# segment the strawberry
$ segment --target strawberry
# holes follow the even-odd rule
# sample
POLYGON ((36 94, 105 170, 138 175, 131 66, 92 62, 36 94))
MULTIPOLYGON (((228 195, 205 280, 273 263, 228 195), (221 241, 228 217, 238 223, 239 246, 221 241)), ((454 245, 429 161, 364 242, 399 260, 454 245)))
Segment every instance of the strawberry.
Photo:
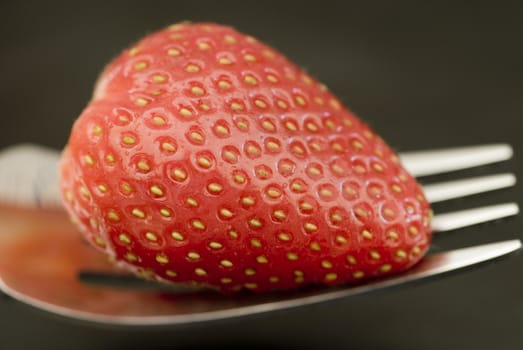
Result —
POLYGON ((200 23, 181 23, 151 34, 123 53, 106 68, 96 85, 94 97, 75 123, 61 162, 61 186, 65 207, 88 241, 121 265, 142 276, 166 282, 198 284, 229 292, 245 288, 260 292, 275 289, 291 289, 301 285, 353 283, 406 270, 422 258, 430 243, 430 209, 420 187, 401 165, 395 153, 370 128, 351 113, 326 88, 273 49, 226 26, 200 23))

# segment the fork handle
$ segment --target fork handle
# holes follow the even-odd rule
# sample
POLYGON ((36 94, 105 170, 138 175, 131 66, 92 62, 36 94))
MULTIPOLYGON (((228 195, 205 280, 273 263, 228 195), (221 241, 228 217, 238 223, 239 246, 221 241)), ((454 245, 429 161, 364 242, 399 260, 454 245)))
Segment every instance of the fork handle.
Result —
POLYGON ((57 208, 61 207, 61 201, 59 188, 58 171, 58 164, 60 157, 60 153, 53 149, 31 144, 21 144, 8 147, 0 152, 0 201, 12 205, 34 208, 57 208))

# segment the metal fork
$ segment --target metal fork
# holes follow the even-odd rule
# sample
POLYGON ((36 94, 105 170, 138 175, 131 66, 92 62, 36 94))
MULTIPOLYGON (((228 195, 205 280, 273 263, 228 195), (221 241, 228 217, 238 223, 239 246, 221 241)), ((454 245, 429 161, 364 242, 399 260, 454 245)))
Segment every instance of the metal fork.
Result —
MULTIPOLYGON (((13 148, 0 154, 0 201, 17 203, 18 208, 0 206, 0 290, 17 300, 43 310, 80 320, 117 325, 147 326, 185 324, 194 322, 217 320, 291 308, 345 298, 431 278, 506 256, 521 249, 521 241, 517 239, 480 245, 428 255, 416 266, 403 274, 370 281, 362 285, 335 287, 311 287, 289 292, 282 292, 257 295, 222 296, 210 291, 161 285, 122 274, 76 237, 62 212, 50 209, 58 205, 56 169, 57 153, 27 145, 13 148)), ((415 176, 419 177, 468 168, 511 159, 513 151, 506 143, 471 147, 404 153, 400 156, 405 167, 415 176)), ((513 174, 506 173, 425 185, 424 191, 428 199, 432 203, 513 186, 517 180, 513 174)), ((519 214, 517 203, 504 203, 496 205, 434 215, 433 232, 443 232, 519 214)))

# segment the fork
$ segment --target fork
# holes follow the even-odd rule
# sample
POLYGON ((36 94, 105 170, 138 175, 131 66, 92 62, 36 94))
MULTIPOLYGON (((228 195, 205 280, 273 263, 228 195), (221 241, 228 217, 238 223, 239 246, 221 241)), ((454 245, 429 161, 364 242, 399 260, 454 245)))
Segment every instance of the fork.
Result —
MULTIPOLYGON (((507 256, 521 249, 522 243, 517 239, 491 243, 438 253, 431 253, 413 268, 399 275, 373 280, 361 285, 334 287, 311 287, 289 292, 276 292, 262 295, 244 294, 232 298, 196 288, 165 285, 136 278, 120 272, 70 232, 73 228, 68 222, 63 212, 54 209, 59 206, 58 183, 55 170, 58 157, 57 152, 30 145, 22 145, 0 152, 0 202, 17 204, 0 208, 0 290, 13 298, 42 310, 79 320, 116 325, 152 326, 157 325, 175 325, 237 317, 319 303, 363 294, 432 278, 507 256)), ((400 157, 405 167, 415 176, 420 177, 478 166, 510 159, 513 153, 512 148, 505 143, 479 146, 403 153, 400 157)), ((434 203, 513 186, 517 179, 511 172, 424 185, 423 188, 429 202, 434 203)), ((434 215, 433 232, 443 232, 519 214, 517 203, 504 203, 434 215)))

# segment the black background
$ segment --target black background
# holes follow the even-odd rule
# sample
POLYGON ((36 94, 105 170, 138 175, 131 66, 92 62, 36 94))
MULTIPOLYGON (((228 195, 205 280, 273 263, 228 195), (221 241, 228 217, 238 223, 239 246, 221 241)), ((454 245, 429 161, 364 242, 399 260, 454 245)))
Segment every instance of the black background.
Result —
MULTIPOLYGON (((327 1, 196 1, 54 2, 4 1, 0 4, 0 147, 22 142, 33 142, 61 149, 65 143, 72 123, 88 101, 97 74, 108 61, 141 36, 179 20, 210 21, 231 25, 264 41, 280 50, 323 82, 398 151, 508 141, 516 149, 515 159, 506 163, 433 178, 426 181, 511 170, 521 177, 523 169, 523 142, 521 137, 523 112, 523 3, 518 1, 479 2, 327 1)), ((251 349, 514 349, 523 347, 523 258, 521 254, 494 265, 415 286, 293 310, 220 322, 152 329, 111 328, 76 322, 46 314, 5 298, 0 298, 0 349, 181 349, 238 347, 251 349)), ((445 234, 434 239, 434 249, 448 249, 511 238, 522 238, 521 219, 514 218, 445 234)), ((436 212, 506 201, 518 201, 522 194, 521 187, 435 206, 436 212)))

